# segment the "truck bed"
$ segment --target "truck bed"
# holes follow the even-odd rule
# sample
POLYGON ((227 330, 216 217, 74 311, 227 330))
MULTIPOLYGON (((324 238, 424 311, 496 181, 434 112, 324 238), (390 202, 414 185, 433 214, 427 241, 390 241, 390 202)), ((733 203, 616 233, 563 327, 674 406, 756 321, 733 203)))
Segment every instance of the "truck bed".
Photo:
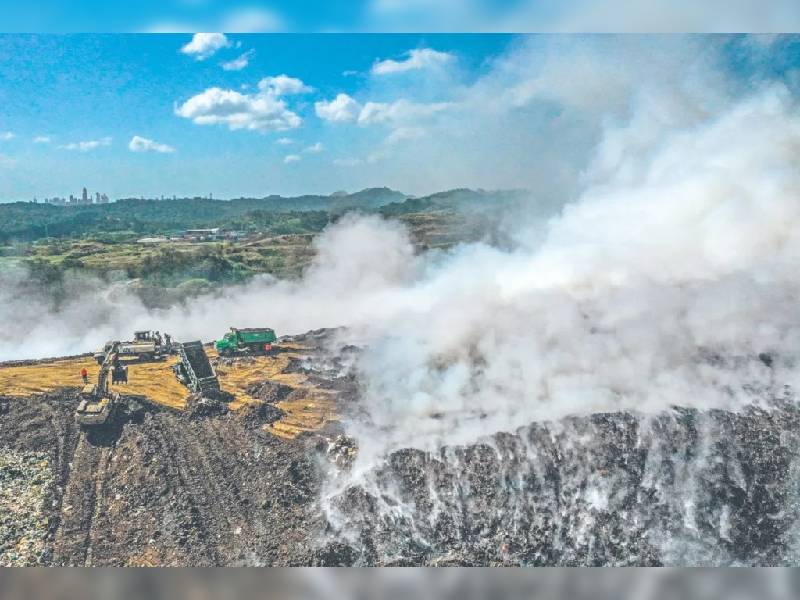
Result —
POLYGON ((274 330, 267 328, 248 328, 246 329, 236 329, 234 330, 239 340, 245 343, 259 343, 263 342, 267 343, 276 340, 274 330))
POLYGON ((183 350, 194 374, 198 379, 202 379, 215 376, 213 370, 201 342, 190 342, 183 344, 183 350))

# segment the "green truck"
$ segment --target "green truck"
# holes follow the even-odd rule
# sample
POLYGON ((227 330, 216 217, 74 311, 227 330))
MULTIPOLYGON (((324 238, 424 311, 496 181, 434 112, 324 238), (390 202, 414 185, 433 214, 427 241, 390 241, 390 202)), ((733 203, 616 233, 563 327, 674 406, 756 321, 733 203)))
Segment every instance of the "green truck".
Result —
POLYGON ((272 345, 277 339, 274 330, 270 328, 237 328, 231 327, 229 332, 224 335, 222 339, 216 341, 215 346, 220 356, 231 356, 245 354, 268 354, 272 352, 272 345))

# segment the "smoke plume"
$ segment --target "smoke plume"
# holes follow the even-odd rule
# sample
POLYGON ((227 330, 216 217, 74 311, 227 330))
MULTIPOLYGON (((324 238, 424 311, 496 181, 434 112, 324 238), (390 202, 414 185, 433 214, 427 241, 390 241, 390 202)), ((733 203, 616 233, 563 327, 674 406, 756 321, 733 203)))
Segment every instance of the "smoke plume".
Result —
POLYGON ((6 273, 0 292, 0 360, 53 356, 92 350, 108 339, 126 339, 134 329, 161 329, 181 340, 218 338, 229 326, 271 326, 284 335, 321 327, 345 327, 340 343, 358 342, 368 347, 355 366, 363 383, 362 413, 347 424, 359 441, 361 469, 392 450, 409 446, 425 449, 470 442, 495 432, 513 430, 538 419, 624 409, 652 412, 674 405, 735 407, 758 400, 758 386, 795 382, 796 372, 788 361, 735 363, 735 358, 769 352, 788 358, 800 344, 795 268, 800 250, 800 120, 792 93, 781 84, 766 85, 737 100, 715 100, 713 112, 699 102, 686 106, 685 97, 637 96, 632 117, 608 123, 583 177, 583 192, 545 224, 517 231, 518 248, 504 251, 484 244, 462 245, 448 252, 415 255, 408 233, 401 225, 372 216, 347 216, 316 238, 317 257, 299 281, 280 281, 267 277, 198 298, 185 307, 149 311, 121 284, 109 288, 89 279, 76 278, 58 308, 29 293, 24 273, 6 273))

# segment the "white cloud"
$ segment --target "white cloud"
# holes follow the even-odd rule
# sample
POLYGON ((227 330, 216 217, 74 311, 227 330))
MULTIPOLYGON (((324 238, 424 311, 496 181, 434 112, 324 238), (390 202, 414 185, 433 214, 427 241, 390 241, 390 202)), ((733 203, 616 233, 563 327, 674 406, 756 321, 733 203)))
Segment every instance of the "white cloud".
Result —
POLYGON ((191 41, 181 48, 181 52, 188 55, 193 56, 198 60, 205 60, 221 49, 229 47, 231 43, 223 33, 195 33, 191 41))
POLYGON ((101 147, 110 145, 112 138, 107 136, 97 140, 92 140, 68 143, 69 144, 60 145, 59 148, 74 151, 86 152, 101 147))
POLYGON ((137 33, 155 33, 159 34, 170 33, 187 33, 191 34, 202 28, 196 23, 174 21, 157 21, 144 26, 142 29, 137 31, 137 33))
POLYGON ((339 93, 334 100, 328 101, 319 101, 315 103, 315 111, 317 116, 324 120, 334 122, 351 122, 356 120, 361 109, 359 103, 345 93, 339 93))
POLYGON ((175 113, 179 116, 190 119, 196 124, 203 125, 223 124, 228 126, 230 130, 245 129, 263 131, 278 131, 296 128, 301 125, 302 119, 287 107, 286 103, 268 89, 255 94, 243 94, 233 90, 225 90, 218 87, 212 87, 194 96, 175 108, 175 113))
POLYGON ((275 143, 281 145, 290 145, 294 143, 294 142, 295 141, 290 138, 286 137, 282 137, 282 138, 277 139, 275 143))
POLYGON ((305 153, 309 153, 314 154, 322 152, 325 148, 321 142, 317 142, 309 147, 307 147, 302 151, 305 153))
POLYGON ((358 120, 359 125, 366 125, 386 123, 396 125, 402 123, 412 122, 430 117, 452 106, 452 103, 416 103, 403 99, 390 103, 367 102, 359 113, 358 120))
POLYGON ((796 0, 777 0, 759 4, 750 0, 655 0, 648 2, 633 0, 582 0, 574 2, 550 2, 544 11, 542 2, 488 2, 484 0, 371 0, 367 5, 365 30, 383 33, 421 31, 433 33, 458 31, 520 33, 535 31, 545 33, 718 33, 741 32, 780 32, 797 31, 800 19, 796 0))
POLYGON ((297 162, 301 160, 301 156, 296 154, 292 154, 285 156, 284 161, 285 164, 289 164, 295 162, 297 162))
POLYGON ((16 136, 17 135, 10 131, 6 131, 4 132, 0 132, 0 140, 1 140, 5 141, 10 140, 16 137, 16 136))
POLYGON ((37 136, 33 138, 33 142, 37 144, 47 144, 51 143, 52 139, 52 137, 40 135, 42 136, 37 136))
POLYGON ((445 66, 451 63, 455 60, 455 56, 449 53, 442 52, 427 48, 411 50, 406 54, 407 58, 401 61, 397 61, 390 59, 376 62, 373 66, 371 72, 376 75, 383 75, 423 69, 438 68, 445 66))
POLYGON ((455 105, 449 102, 429 103, 418 103, 402 99, 390 103, 376 102, 366 102, 363 106, 347 94, 341 93, 332 101, 319 101, 315 103, 315 112, 319 118, 333 122, 356 122, 360 125, 385 124, 397 127, 412 124, 417 121, 426 119, 455 105))
POLYGON ((175 151, 174 148, 166 144, 161 143, 136 135, 135 134, 129 143, 129 149, 134 152, 146 152, 150 151, 160 153, 171 153, 175 151))
POLYGON ((252 58, 256 50, 250 49, 235 59, 221 64, 223 70, 230 71, 239 71, 247 67, 251 58, 252 58))
POLYGON ((263 91, 270 93, 276 96, 286 95, 290 95, 306 93, 313 91, 313 88, 304 84, 300 79, 281 74, 277 76, 263 78, 258 84, 258 88, 263 91))

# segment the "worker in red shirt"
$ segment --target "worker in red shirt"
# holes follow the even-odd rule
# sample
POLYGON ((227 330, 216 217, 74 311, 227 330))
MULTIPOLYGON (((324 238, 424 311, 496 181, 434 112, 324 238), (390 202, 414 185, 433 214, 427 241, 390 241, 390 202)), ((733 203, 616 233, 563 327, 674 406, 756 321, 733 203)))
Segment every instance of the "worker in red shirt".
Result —
POLYGON ((85 367, 81 369, 80 374, 85 385, 86 384, 88 383, 88 371, 85 367))

